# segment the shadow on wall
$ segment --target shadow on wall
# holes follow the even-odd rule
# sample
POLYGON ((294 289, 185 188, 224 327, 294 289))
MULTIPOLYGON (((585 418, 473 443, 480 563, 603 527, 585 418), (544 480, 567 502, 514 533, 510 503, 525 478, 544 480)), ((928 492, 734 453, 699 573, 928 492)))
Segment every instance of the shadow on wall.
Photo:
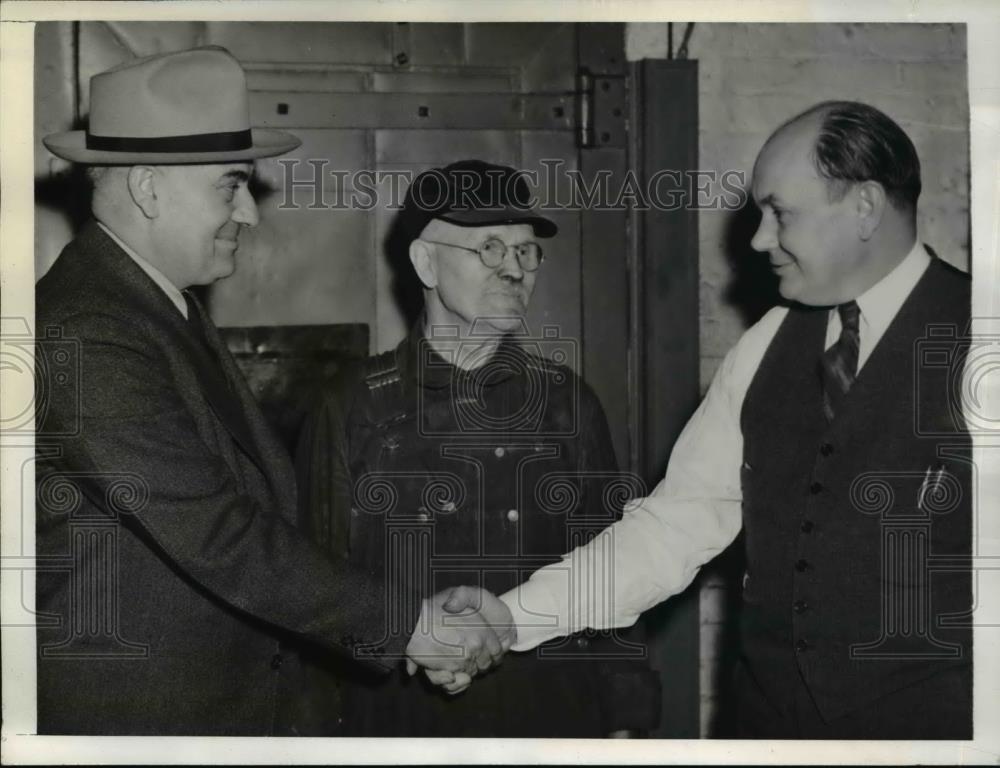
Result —
MULTIPOLYGON (((66 165, 66 170, 53 174, 39 175, 36 171, 35 184, 35 206, 64 216, 75 236, 90 216, 91 184, 86 175, 84 166, 74 163, 66 165)), ((82 130, 86 128, 86 119, 77 119, 69 130, 82 130)))
POLYGON ((405 319, 407 328, 412 328, 421 314, 424 303, 422 285, 414 270, 409 257, 410 240, 405 230, 401 225, 401 217, 397 214, 389 228, 383 246, 392 275, 392 295, 405 319))
POLYGON ((767 254, 755 251, 750 244, 759 224, 761 213, 751 199, 743 207, 730 213, 725 229, 724 251, 733 276, 723 295, 724 303, 738 310, 745 327, 755 324, 770 308, 781 302, 777 279, 770 268, 767 254))

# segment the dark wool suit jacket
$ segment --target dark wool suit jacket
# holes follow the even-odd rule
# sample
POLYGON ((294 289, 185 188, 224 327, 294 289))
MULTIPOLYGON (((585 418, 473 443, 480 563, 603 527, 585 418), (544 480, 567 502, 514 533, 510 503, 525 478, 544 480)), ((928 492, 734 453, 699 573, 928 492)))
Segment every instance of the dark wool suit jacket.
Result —
POLYGON ((274 733, 283 672, 282 639, 304 641, 384 667, 394 666, 419 613, 419 600, 402 598, 389 615, 381 582, 330 559, 296 529, 296 491, 292 463, 264 421, 245 382, 206 315, 207 346, 161 290, 93 221, 65 250, 37 287, 37 332, 42 360, 65 353, 52 368, 39 370, 37 493, 38 721, 39 733, 264 735, 274 733), (74 374, 57 378, 56 369, 74 374))

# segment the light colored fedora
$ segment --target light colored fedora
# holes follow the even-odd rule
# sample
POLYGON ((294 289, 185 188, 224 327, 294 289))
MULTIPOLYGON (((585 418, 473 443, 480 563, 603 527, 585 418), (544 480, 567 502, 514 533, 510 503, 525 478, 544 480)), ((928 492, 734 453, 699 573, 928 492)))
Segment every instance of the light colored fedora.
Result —
POLYGON ((301 141, 287 132, 268 129, 250 129, 246 77, 238 61, 223 47, 211 46, 135 59, 91 77, 89 130, 51 134, 42 141, 54 155, 74 162, 93 164, 188 164, 233 162, 280 155, 298 147, 301 141))

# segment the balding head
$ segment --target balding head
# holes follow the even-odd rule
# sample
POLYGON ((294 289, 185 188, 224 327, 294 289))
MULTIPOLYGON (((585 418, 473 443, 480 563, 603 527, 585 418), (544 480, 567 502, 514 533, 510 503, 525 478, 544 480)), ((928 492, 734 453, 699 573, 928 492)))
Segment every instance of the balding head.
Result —
POLYGON ((828 182, 832 200, 841 199, 852 184, 872 180, 882 186, 890 203, 898 210, 914 213, 921 190, 920 162, 914 144, 900 126, 880 110, 864 103, 845 101, 829 101, 820 103, 792 118, 776 130, 765 146, 787 134, 809 137, 812 144, 812 159, 818 174, 828 182))
POLYGON ((767 140, 754 165, 752 192, 763 218, 751 244, 756 250, 768 253, 783 297, 813 306, 835 305, 858 297, 883 277, 907 255, 915 240, 915 204, 920 191, 919 166, 912 144, 895 123, 872 107, 848 102, 823 102, 785 123, 767 140))

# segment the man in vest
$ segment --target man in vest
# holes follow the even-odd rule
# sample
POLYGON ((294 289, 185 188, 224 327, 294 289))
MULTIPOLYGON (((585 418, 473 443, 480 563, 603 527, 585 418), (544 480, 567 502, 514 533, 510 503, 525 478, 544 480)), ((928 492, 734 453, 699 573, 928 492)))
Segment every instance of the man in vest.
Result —
MULTIPOLYGON (((971 737, 971 445, 954 385, 961 372, 970 315, 970 279, 938 258, 916 239, 916 205, 922 184, 915 146, 895 122, 867 104, 828 101, 784 123, 767 141, 754 166, 752 193, 763 215, 752 247, 767 254, 787 305, 775 308, 745 334, 723 361, 707 395, 676 443, 665 477, 649 497, 635 500, 601 541, 580 547, 499 600, 477 593, 476 602, 497 624, 514 623, 518 651, 584 627, 629 626, 645 609, 685 589, 701 566, 745 532, 747 564, 743 587, 742 650, 735 689, 739 735, 750 738, 962 739, 971 737), (566 584, 603 583, 611 596, 570 594, 566 584), (930 342, 939 354, 930 366, 918 353, 930 342)), ((472 600, 458 589, 444 608, 459 610, 472 600)))
POLYGON ((503 654, 500 639, 473 615, 444 627, 440 601, 424 601, 327 556, 296 528, 296 489, 291 461, 274 436, 206 311, 189 290, 232 274, 241 231, 258 223, 257 207, 248 186, 254 159, 279 155, 298 147, 299 140, 284 132, 250 128, 245 72, 224 48, 210 47, 131 60, 91 79, 90 129, 50 135, 43 141, 55 155, 90 166, 93 217, 37 285, 38 364, 37 485, 38 730, 43 734, 261 735, 290 733, 286 693, 295 698, 295 649, 304 643, 387 671, 404 658, 471 675, 503 654))
MULTIPOLYGON (((632 481, 619 473, 604 412, 596 396, 568 365, 552 362, 547 355, 572 363, 573 341, 544 334, 528 336, 524 317, 542 266, 558 272, 562 265, 544 261, 541 240, 557 233, 555 224, 531 211, 525 179, 509 167, 466 160, 422 173, 411 185, 398 223, 423 290, 424 310, 411 333, 393 350, 370 359, 352 370, 318 414, 302 441, 300 486, 311 531, 327 549, 373 572, 403 572, 409 585, 427 595, 468 583, 496 593, 513 588, 530 572, 617 519, 613 490, 632 481)), ((657 725, 659 682, 647 665, 644 645, 615 633, 580 633, 506 660, 503 672, 485 676, 461 696, 446 696, 421 675, 343 682, 344 736, 597 737, 636 735, 657 725)), ((428 676, 455 694, 469 685, 468 675, 429 671, 428 676)))

